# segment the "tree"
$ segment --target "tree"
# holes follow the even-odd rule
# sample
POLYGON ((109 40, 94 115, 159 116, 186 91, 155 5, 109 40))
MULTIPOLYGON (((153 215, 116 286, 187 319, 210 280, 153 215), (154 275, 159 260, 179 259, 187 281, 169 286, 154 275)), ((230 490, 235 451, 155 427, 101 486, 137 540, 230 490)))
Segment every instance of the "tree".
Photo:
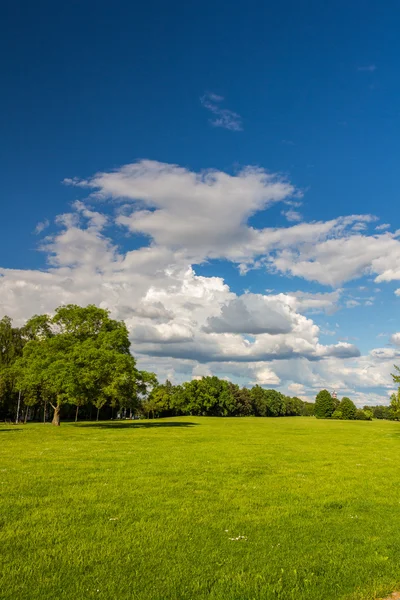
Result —
POLYGON ((106 402, 114 403, 118 401, 125 404, 137 397, 136 390, 139 374, 135 366, 135 361, 129 351, 130 344, 125 323, 110 319, 108 311, 90 305, 84 308, 73 304, 57 308, 53 319, 46 316, 36 316, 28 322, 25 329, 28 340, 24 348, 22 357, 15 364, 17 379, 25 397, 32 402, 40 398, 48 400, 54 411, 52 424, 59 425, 62 405, 66 403, 77 405, 76 418, 80 406, 90 401, 97 409, 97 420, 100 410, 106 402))
POLYGON ((300 399, 296 397, 286 397, 284 398, 285 406, 285 414, 288 416, 298 416, 302 414, 304 402, 300 399))
POLYGON ((400 387, 397 392, 392 394, 390 400, 390 411, 393 419, 398 420, 400 419, 400 387))
POLYGON ((356 418, 356 413, 357 409, 354 403, 347 397, 343 397, 338 408, 338 410, 340 410, 342 414, 342 418, 345 420, 352 420, 356 418))
POLYGON ((324 389, 319 392, 316 397, 315 406, 315 416, 318 418, 330 418, 334 411, 334 403, 331 395, 328 390, 324 389))
POLYGON ((257 384, 250 391, 250 393, 254 410, 256 416, 267 416, 268 409, 267 404, 266 390, 257 384))

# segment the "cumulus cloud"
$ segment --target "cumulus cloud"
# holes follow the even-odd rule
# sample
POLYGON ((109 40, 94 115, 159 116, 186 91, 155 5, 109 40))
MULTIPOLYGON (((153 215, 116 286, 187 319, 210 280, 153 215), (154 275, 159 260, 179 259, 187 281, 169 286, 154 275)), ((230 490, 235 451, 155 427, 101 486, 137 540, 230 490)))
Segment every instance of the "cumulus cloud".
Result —
POLYGON ((320 292, 314 293, 298 291, 296 292, 290 292, 289 295, 295 297, 297 309, 301 312, 306 312, 313 313, 324 312, 330 315, 338 310, 338 306, 343 290, 340 288, 332 292, 320 292))
POLYGON ((255 335, 264 333, 268 333, 272 335, 287 333, 293 330, 295 317, 299 317, 288 304, 282 302, 278 296, 264 296, 260 294, 246 294, 240 297, 230 300, 227 304, 222 306, 220 315, 209 318, 207 324, 203 331, 219 333, 236 333, 251 334, 255 335))
POLYGON ((390 342, 395 345, 400 346, 400 332, 396 332, 398 333, 394 333, 390 338, 390 342))

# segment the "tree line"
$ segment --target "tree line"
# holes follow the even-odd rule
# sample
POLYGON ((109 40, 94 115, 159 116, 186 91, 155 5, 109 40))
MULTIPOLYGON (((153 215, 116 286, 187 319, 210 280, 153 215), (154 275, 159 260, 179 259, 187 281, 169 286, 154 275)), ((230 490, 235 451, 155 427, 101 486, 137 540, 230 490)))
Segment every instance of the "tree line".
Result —
MULTIPOLYGON (((186 415, 209 416, 253 416, 270 417, 293 416, 314 416, 322 418, 369 420, 373 418, 400 419, 400 391, 392 396, 390 406, 365 407, 359 410, 347 396, 340 401, 326 390, 321 390, 313 403, 256 385, 250 388, 243 387, 215 376, 209 376, 176 385, 168 381, 160 385, 154 373, 139 370, 131 353, 127 328, 124 322, 111 319, 108 311, 92 305, 85 307, 70 304, 57 308, 54 315, 35 315, 21 327, 14 327, 11 319, 7 316, 0 320, 0 420, 52 419, 53 424, 59 425, 61 419, 99 419, 100 414, 103 419, 140 416, 148 418, 186 415)), ((400 383, 400 369, 395 367, 398 373, 392 376, 395 382, 400 383)))
MULTIPOLYGON (((362 408, 357 408, 353 401, 347 397, 343 397, 341 402, 326 389, 320 391, 316 397, 314 413, 317 418, 329 419, 352 420, 371 420, 373 419, 400 420, 400 387, 397 392, 392 394, 390 400, 390 405, 380 405, 372 406, 366 405, 362 408)), ((398 374, 391 374, 395 383, 400 383, 400 367, 394 366, 398 374)))
POLYGON ((124 322, 111 319, 108 311, 92 305, 85 307, 70 304, 56 309, 54 316, 36 314, 21 327, 14 327, 11 319, 7 316, 0 320, 0 420, 52 419, 53 424, 59 425, 61 417, 68 419, 80 417, 86 419, 112 418, 139 415, 150 417, 189 415, 218 416, 265 416, 269 417, 313 415, 314 404, 256 385, 249 389, 215 377, 204 377, 177 386, 168 381, 160 385, 154 373, 138 370, 131 352, 127 328, 124 322))

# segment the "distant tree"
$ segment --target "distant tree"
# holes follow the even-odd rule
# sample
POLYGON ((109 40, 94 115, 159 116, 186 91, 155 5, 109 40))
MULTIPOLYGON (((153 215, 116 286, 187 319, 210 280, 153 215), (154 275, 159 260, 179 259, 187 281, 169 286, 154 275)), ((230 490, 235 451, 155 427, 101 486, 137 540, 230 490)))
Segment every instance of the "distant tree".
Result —
POLYGON ((364 408, 363 411, 366 416, 367 420, 371 421, 373 417, 373 412, 369 409, 371 408, 364 408))
POLYGON ((316 397, 315 406, 315 416, 318 418, 330 418, 334 411, 334 403, 331 395, 328 390, 324 389, 319 392, 316 397))
POLYGON ((347 397, 343 397, 338 408, 338 410, 340 410, 342 414, 342 418, 345 420, 350 420, 355 419, 357 409, 354 403, 347 397))
POLYGON ((276 417, 285 415, 286 408, 283 394, 275 390, 271 389, 266 389, 265 393, 267 412, 266 416, 276 417))
POLYGON ((268 406, 266 394, 266 390, 259 385, 255 385, 250 391, 252 402, 254 409, 255 415, 265 417, 268 413, 268 406))
POLYGON ((304 402, 303 403, 302 410, 301 414, 303 415, 301 416, 314 416, 315 412, 315 403, 314 403, 306 401, 304 402))
POLYGON ((370 407, 373 413, 373 417, 377 419, 389 419, 391 418, 390 409, 388 406, 381 405, 377 405, 379 406, 370 407))
POLYGON ((249 416, 253 414, 253 407, 251 394, 249 389, 245 387, 241 388, 236 384, 228 382, 229 389, 233 400, 234 408, 234 416, 249 416))
POLYGON ((392 394, 390 400, 390 412, 394 420, 399 420, 400 418, 400 389, 399 387, 398 391, 392 394))
POLYGON ((303 408, 304 402, 300 399, 296 397, 290 397, 284 396, 285 412, 285 416, 299 416, 303 414, 303 408))

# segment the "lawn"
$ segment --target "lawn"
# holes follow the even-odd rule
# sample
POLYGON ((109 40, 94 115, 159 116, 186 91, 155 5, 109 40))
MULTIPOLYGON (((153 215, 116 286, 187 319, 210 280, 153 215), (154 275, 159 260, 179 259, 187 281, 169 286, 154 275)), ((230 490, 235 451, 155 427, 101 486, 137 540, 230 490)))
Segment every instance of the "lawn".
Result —
POLYGON ((368 422, 319 421, 312 418, 183 418, 139 422, 62 424, 60 428, 39 424, 0 427, 0 598, 14 600, 78 600, 94 598, 108 600, 160 600, 207 599, 234 600, 370 600, 400 588, 400 423, 378 421, 368 422))

